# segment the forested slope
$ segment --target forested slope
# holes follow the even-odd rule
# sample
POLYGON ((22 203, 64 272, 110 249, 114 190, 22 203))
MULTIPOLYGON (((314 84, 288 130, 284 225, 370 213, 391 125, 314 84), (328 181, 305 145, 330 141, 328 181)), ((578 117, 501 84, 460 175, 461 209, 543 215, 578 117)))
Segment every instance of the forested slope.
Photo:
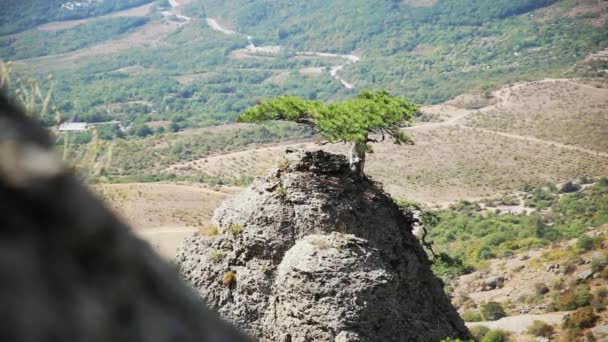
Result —
POLYGON ((238 113, 259 99, 290 94, 312 99, 330 100, 348 97, 365 88, 383 88, 422 104, 439 103, 464 93, 487 91, 512 82, 575 75, 576 67, 590 55, 608 47, 608 6, 589 0, 482 0, 324 1, 179 0, 171 6, 167 0, 156 1, 147 15, 134 18, 94 18, 81 25, 53 32, 42 32, 34 28, 16 34, 2 36, 2 32, 18 31, 46 21, 94 15, 147 2, 135 0, 122 2, 94 0, 84 9, 66 11, 59 2, 12 4, 3 13, 3 29, 0 33, 0 58, 17 61, 15 75, 44 79, 51 72, 57 83, 55 102, 65 118, 90 121, 119 120, 140 125, 147 121, 170 120, 183 127, 203 126, 232 121, 238 113), (279 53, 264 54, 249 49, 248 35, 256 46, 282 46, 279 53), (359 58, 356 63, 334 56, 302 56, 302 52, 353 54, 359 58), (207 18, 216 19, 221 25, 237 33, 229 34, 210 28, 207 18), (174 15, 182 13, 193 20, 180 23, 174 15), (13 22, 7 17, 20 12, 28 14, 13 22), (350 90, 335 78, 336 74, 355 88, 350 90))
POLYGON ((151 2, 151 0, 83 0, 79 1, 55 0, 24 0, 22 1, 4 1, 0 13, 0 35, 22 31, 51 21, 68 20, 78 19, 97 16, 143 4, 151 2))

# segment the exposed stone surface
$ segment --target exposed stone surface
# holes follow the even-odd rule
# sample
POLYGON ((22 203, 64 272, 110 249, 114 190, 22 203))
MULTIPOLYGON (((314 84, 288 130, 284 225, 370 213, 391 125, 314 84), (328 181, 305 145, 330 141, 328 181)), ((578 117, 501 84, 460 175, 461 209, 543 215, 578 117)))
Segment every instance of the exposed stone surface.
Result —
POLYGON ((28 342, 52 341, 123 342, 144 341, 148 342, 191 341, 244 341, 248 339, 206 310, 199 297, 183 283, 175 269, 155 254, 149 246, 132 235, 75 177, 65 170, 53 151, 52 144, 46 131, 30 122, 0 95, 0 304, 0 340, 28 342))
POLYGON ((412 233, 411 223, 381 188, 367 178, 351 177, 346 157, 322 152, 288 152, 283 168, 272 170, 264 177, 258 179, 241 194, 218 209, 214 217, 220 234, 216 236, 197 235, 185 241, 175 258, 185 278, 198 289, 202 297, 224 317, 241 327, 261 341, 437 341, 447 337, 469 337, 468 331, 443 292, 441 283, 432 273, 425 253, 412 233), (232 281, 225 282, 226 275, 234 275, 232 281))

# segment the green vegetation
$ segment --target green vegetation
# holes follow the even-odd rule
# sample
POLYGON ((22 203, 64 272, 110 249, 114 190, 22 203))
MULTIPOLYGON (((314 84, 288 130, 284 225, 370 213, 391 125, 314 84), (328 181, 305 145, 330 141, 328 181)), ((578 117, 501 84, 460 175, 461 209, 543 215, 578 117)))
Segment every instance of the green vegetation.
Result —
POLYGON ((493 321, 497 320, 506 316, 504 309, 500 303, 494 302, 489 302, 482 305, 481 308, 481 315, 484 320, 489 321, 493 321))
MULTIPOLYGON (((179 128, 208 126, 232 121, 241 112, 255 104, 256 100, 289 94, 309 100, 342 100, 354 93, 329 76, 328 68, 346 63, 343 57, 296 56, 297 51, 356 53, 362 61, 346 65, 340 75, 358 88, 383 88, 419 103, 437 103, 464 92, 483 91, 510 82, 562 75, 588 54, 608 46, 608 31, 593 27, 589 18, 566 15, 576 3, 568 0, 468 1, 459 0, 441 1, 431 7, 416 7, 405 1, 384 0, 377 3, 341 0, 329 2, 316 0, 294 6, 290 3, 237 0, 228 4, 218 0, 194 0, 185 13, 195 18, 213 17, 230 24, 244 35, 226 35, 213 31, 200 19, 169 32, 160 34, 147 44, 68 61, 53 56, 43 63, 31 62, 17 71, 20 77, 42 79, 51 71, 56 78, 58 87, 55 99, 63 117, 86 121, 120 120, 125 125, 160 120, 173 121, 179 128), (246 34, 252 34, 257 45, 280 45, 285 48, 275 56, 240 55, 237 50, 247 47, 246 34), (321 74, 299 72, 307 68, 321 68, 321 74)), ((3 59, 16 59, 70 51, 132 32, 147 20, 152 25, 161 25, 160 4, 148 18, 98 19, 90 23, 52 33, 33 30, 0 38, 3 59)), ((2 15, 6 16, 0 34, 28 29, 46 21, 89 17, 148 2, 143 0, 93 2, 89 7, 71 11, 61 10, 61 2, 10 3, 2 15)))
POLYGON ((594 313, 592 308, 587 307, 579 309, 569 314, 563 324, 564 328, 571 330, 578 330, 590 327, 592 327, 598 318, 594 313))
POLYGON ((474 326, 469 329, 470 333, 474 337, 475 341, 481 341, 490 331, 489 327, 483 326, 474 326))
POLYGON ((555 333, 555 329, 550 325, 538 320, 535 320, 531 326, 527 328, 527 333, 534 336, 539 337, 551 338, 554 333, 555 333))
POLYGON ((218 263, 223 260, 224 256, 225 256, 223 252, 219 250, 213 249, 211 250, 210 250, 208 255, 210 260, 215 263, 218 263))
POLYGON ((3 4, 3 9, 0 13, 0 35, 4 35, 25 30, 48 22, 79 19, 97 16, 133 7, 151 2, 151 0, 106 0, 102 1, 88 0, 77 1, 55 0, 35 0, 33 1, 8 1, 3 4))
POLYGON ((237 224, 230 224, 228 228, 228 229, 232 234, 237 235, 242 233, 244 229, 241 225, 237 224))
MULTIPOLYGON (((487 259, 509 255, 517 251, 546 245, 562 239, 580 238, 579 247, 584 250, 599 245, 599 239, 585 237, 584 232, 589 228, 608 223, 608 180, 601 179, 592 186, 574 193, 563 194, 561 197, 548 187, 533 188, 529 190, 529 199, 526 205, 530 207, 530 211, 541 208, 550 209, 550 213, 541 216, 534 212, 525 214, 498 213, 492 210, 482 210, 478 204, 463 201, 437 213, 440 219, 438 224, 430 230, 429 236, 440 250, 449 250, 451 256, 461 258, 465 264, 477 265, 487 259), (593 239, 590 244, 587 239, 593 239)), ((603 264, 598 260, 598 265, 603 264)))
POLYGON ((508 341, 508 335, 505 331, 501 330, 490 330, 481 340, 481 342, 504 342, 508 341))
POLYGON ((95 44, 130 32, 147 23, 149 19, 144 17, 140 18, 130 18, 109 18, 99 19, 87 24, 82 24, 73 28, 49 32, 38 30, 32 30, 22 33, 18 39, 11 37, 0 37, 0 58, 7 59, 24 59, 68 52, 87 47, 95 44))
POLYGON ((88 145, 93 136, 88 132, 67 135, 69 143, 59 148, 67 146, 66 159, 74 162, 80 171, 92 181, 111 182, 115 183, 124 182, 187 181, 220 184, 248 185, 253 177, 242 176, 238 178, 209 176, 202 170, 188 173, 188 176, 182 176, 180 171, 195 171, 194 166, 184 166, 183 170, 170 169, 171 164, 193 162, 218 154, 241 150, 252 144, 265 144, 300 138, 310 138, 311 134, 294 125, 273 123, 267 125, 221 130, 216 130, 179 134, 154 134, 143 138, 135 137, 122 138, 115 135, 100 134, 94 154, 85 159, 85 156, 91 152, 88 145), (100 166, 104 170, 100 176, 100 166))
POLYGON ((478 322, 483 321, 483 320, 480 313, 476 311, 465 311, 461 316, 464 321, 467 322, 478 322))
POLYGON ((445 253, 439 253, 433 262, 432 269, 434 274, 438 276, 446 283, 462 275, 470 273, 473 271, 473 267, 464 263, 460 258, 456 257, 452 257, 445 253))
POLYGON ((321 135, 330 142, 348 142, 353 144, 350 161, 352 170, 362 177, 366 152, 372 152, 369 142, 379 142, 369 136, 373 134, 381 135, 383 140, 387 135, 397 144, 410 143, 411 139, 399 129, 410 122, 418 108, 410 102, 403 98, 390 96, 387 91, 379 91, 362 91, 354 99, 332 103, 325 105, 319 101, 312 101, 290 96, 285 96, 269 100, 261 101, 238 117, 238 122, 261 122, 269 120, 279 120, 292 121, 318 130, 321 135))

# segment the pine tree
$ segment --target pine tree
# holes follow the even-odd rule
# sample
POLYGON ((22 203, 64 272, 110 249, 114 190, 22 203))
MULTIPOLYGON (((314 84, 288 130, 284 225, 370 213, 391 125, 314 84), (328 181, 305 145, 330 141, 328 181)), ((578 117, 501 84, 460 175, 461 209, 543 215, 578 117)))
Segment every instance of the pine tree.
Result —
POLYGON ((269 120, 282 120, 291 121, 310 127, 330 142, 352 143, 350 158, 351 171, 358 176, 363 176, 366 154, 372 151, 370 144, 380 141, 369 137, 373 134, 384 140, 388 135, 396 144, 410 144, 414 142, 401 131, 402 127, 410 123, 414 115, 418 111, 418 107, 402 97, 393 97, 386 91, 362 91, 355 98, 340 102, 325 104, 319 101, 306 100, 292 96, 284 96, 268 100, 260 101, 253 107, 247 110, 238 117, 238 122, 253 122, 258 123, 269 120))

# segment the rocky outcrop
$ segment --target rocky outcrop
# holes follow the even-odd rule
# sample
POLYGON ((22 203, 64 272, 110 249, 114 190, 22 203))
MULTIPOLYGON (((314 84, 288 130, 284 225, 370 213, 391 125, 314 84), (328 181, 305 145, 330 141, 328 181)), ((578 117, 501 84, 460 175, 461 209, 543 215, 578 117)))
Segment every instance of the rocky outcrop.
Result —
POLYGON ((352 177, 346 157, 322 152, 289 152, 279 168, 258 179, 241 194, 218 209, 214 217, 220 234, 213 236, 196 235, 186 240, 177 253, 176 261, 184 277, 198 290, 202 297, 224 317, 233 322, 261 341, 437 341, 447 337, 469 337, 467 329, 443 292, 441 283, 432 273, 425 253, 411 231, 411 222, 378 185, 365 177, 352 177))
POLYGON ((131 342, 136 341, 159 342, 179 341, 190 342, 244 341, 248 339, 206 309, 198 296, 184 284, 173 267, 161 260, 147 244, 133 236, 129 229, 115 218, 62 164, 55 154, 47 132, 30 121, 0 95, 0 304, 0 341, 38 342, 43 341, 131 342))

